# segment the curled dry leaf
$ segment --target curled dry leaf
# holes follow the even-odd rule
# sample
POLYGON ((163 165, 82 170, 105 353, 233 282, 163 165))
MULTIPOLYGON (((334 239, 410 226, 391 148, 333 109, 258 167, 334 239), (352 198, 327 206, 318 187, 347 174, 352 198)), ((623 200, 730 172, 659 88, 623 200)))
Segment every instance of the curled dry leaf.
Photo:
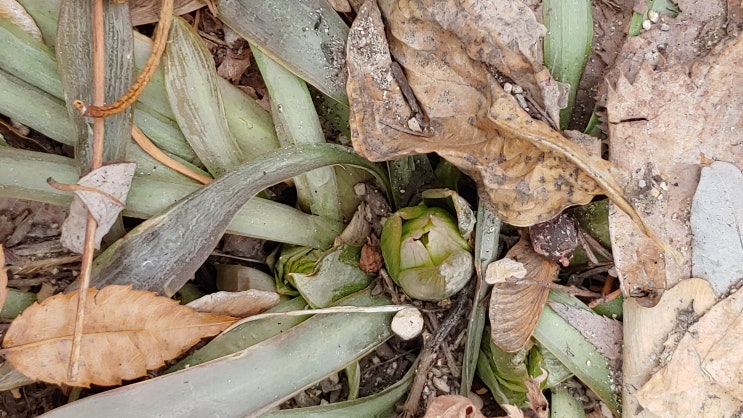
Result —
MULTIPOLYGON (((731 417, 743 407, 743 387, 739 384, 743 378, 743 364, 740 360, 740 346, 743 341, 743 290, 739 290, 719 302, 688 328, 673 352, 669 361, 635 393, 640 405, 657 416, 667 417, 680 416, 700 416, 731 417)), ((672 341, 666 346, 671 346, 676 341, 672 341)))
POLYGON ((237 292, 233 292, 221 291, 206 295, 185 305, 201 312, 206 312, 219 315, 226 315, 242 318, 258 314, 276 305, 280 300, 278 293, 252 289, 247 291, 237 292))
POLYGON ((424 418, 486 418, 474 404, 466 397, 459 395, 445 395, 436 397, 427 408, 424 418))
POLYGON ((549 292, 548 286, 558 273, 558 266, 555 262, 545 259, 536 253, 531 247, 528 236, 524 235, 518 243, 506 253, 506 258, 514 260, 522 264, 527 273, 522 280, 514 281, 504 281, 495 283, 492 291, 489 309, 489 316, 491 327, 491 336, 495 344, 506 352, 515 352, 522 348, 531 336, 541 314, 549 292))
POLYGON ((529 406, 537 418, 549 418, 549 403, 541 389, 541 385, 547 378, 547 371, 541 368, 542 372, 540 376, 527 378, 524 383, 527 389, 527 398, 529 402, 529 406))
POLYGON ((74 384, 67 379, 67 364, 70 354, 77 302, 77 291, 66 294, 59 294, 29 307, 12 323, 5 336, 2 353, 12 366, 29 378, 52 383, 88 387, 92 384, 104 386, 119 385, 122 381, 144 376, 146 371, 160 367, 168 360, 177 357, 202 338, 217 334, 237 320, 232 317, 197 312, 169 298, 156 296, 153 292, 134 290, 129 286, 108 286, 100 290, 88 289, 79 378, 74 384))
MULTIPOLYGON (((640 217, 623 196, 621 188, 610 172, 609 162, 589 153, 522 109, 514 98, 503 90, 489 70, 493 66, 515 78, 515 72, 503 71, 504 62, 511 64, 511 52, 497 36, 500 27, 510 27, 505 15, 491 18, 479 17, 497 13, 503 2, 483 0, 464 5, 424 0, 401 3, 385 0, 378 3, 367 1, 361 8, 349 34, 347 49, 348 82, 347 89, 351 103, 350 122, 353 145, 358 152, 372 161, 389 160, 416 153, 436 152, 473 178, 480 186, 480 195, 504 221, 519 226, 529 226, 552 218, 569 206, 588 203, 594 195, 605 193, 647 233, 651 234, 640 217), (386 33, 382 18, 389 24, 386 33)), ((527 68, 546 84, 555 83, 546 71, 525 64, 518 66, 525 74, 527 68)), ((521 50, 533 48, 529 42, 523 47, 521 37, 509 40, 521 50)), ((508 19, 532 14, 529 9, 508 14, 508 19)), ((534 22, 534 29, 538 34, 543 28, 534 22)), ((534 97, 549 96, 536 93, 534 97)))
POLYGON ((100 248, 100 244, 103 237, 110 229, 123 209, 122 202, 125 202, 131 185, 136 165, 132 163, 118 163, 104 166, 90 172, 79 180, 78 185, 84 187, 74 190, 75 197, 70 207, 70 213, 63 223, 61 241, 64 246, 74 252, 82 253, 88 212, 92 215, 98 224, 95 240, 96 249, 100 248))

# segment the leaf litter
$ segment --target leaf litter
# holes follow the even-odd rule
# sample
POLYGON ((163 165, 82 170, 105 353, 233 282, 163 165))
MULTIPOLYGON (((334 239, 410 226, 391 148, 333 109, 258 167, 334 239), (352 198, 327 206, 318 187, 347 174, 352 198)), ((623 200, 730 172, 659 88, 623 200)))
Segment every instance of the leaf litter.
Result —
MULTIPOLYGON (((405 112, 402 111, 397 114, 396 113, 392 119, 384 119, 381 123, 384 127, 376 127, 374 128, 389 133, 393 133, 397 136, 401 136, 408 140, 417 140, 424 145, 415 145, 418 146, 425 146, 427 141, 434 141, 439 131, 436 130, 437 126, 436 127, 437 120, 431 120, 431 115, 425 112, 431 108, 426 107, 425 103, 421 103, 419 107, 423 110, 419 113, 413 112, 413 106, 410 106, 411 101, 407 99, 400 101, 400 109, 405 110, 405 112), (408 104, 408 108, 404 107, 408 104), (409 136, 415 137, 411 139, 409 136)), ((540 85, 538 81, 531 83, 527 80, 518 82, 531 91, 537 91, 534 95, 537 105, 544 107, 547 114, 554 114, 556 108, 549 105, 549 100, 554 100, 556 96, 551 96, 540 90, 540 85), (544 97, 539 98, 541 93, 544 97), (545 100, 545 96, 548 100, 545 100)), ((663 180, 658 181, 659 176, 652 173, 659 168, 654 166, 650 168, 646 165, 641 179, 646 181, 646 185, 651 183, 651 192, 655 189, 664 190, 662 186, 663 180)), ((414 81, 417 77, 418 80, 425 78, 424 76, 417 74, 413 74, 415 69, 411 70, 410 66, 406 66, 404 62, 400 62, 400 63, 407 73, 406 79, 414 88, 416 94, 414 98, 418 101, 423 102, 418 90, 416 90, 414 81)), ((575 204, 579 204, 580 199, 570 196, 566 197, 562 196, 562 203, 555 203, 548 205, 550 207, 555 206, 550 210, 554 210, 557 214, 561 211, 563 207, 575 204)), ((468 160, 466 146, 471 144, 465 144, 465 146, 459 147, 459 144, 455 143, 454 147, 456 151, 451 151, 452 155, 456 155, 451 159, 456 159, 458 154, 461 160, 468 160)), ((595 184, 590 187, 585 187, 584 194, 587 195, 583 198, 590 198, 594 194, 600 192, 599 186, 595 184)), ((509 129, 508 123, 501 129, 508 135, 505 135, 509 141, 519 136, 509 129)), ((523 64, 524 62, 530 65, 539 67, 542 59, 532 60, 521 58, 521 60, 515 61, 523 64)), ((484 113, 486 117, 483 119, 478 119, 474 121, 476 125, 481 124, 487 125, 489 119, 492 123, 492 117, 488 116, 487 107, 484 113)), ((549 153, 539 149, 539 152, 533 154, 529 153, 523 160, 527 160, 530 156, 532 158, 540 153, 549 155, 549 153)), ((397 152, 407 153, 414 152, 418 152, 417 150, 411 151, 409 149, 404 150, 405 147, 398 147, 397 152)), ((643 202, 637 199, 633 199, 632 201, 635 205, 639 203, 644 210, 651 205, 642 206, 643 202)), ((627 80, 633 80, 638 87, 642 85, 637 83, 637 82, 629 72, 624 75, 628 76, 627 80)), ((715 30, 714 27, 709 31, 712 34, 705 38, 707 40, 714 39, 715 30)), ((474 162, 472 165, 477 168, 472 168, 469 170, 478 170, 482 173, 488 173, 487 171, 479 167, 478 168, 474 162)), ((539 218, 541 216, 546 217, 546 215, 534 215, 533 213, 538 213, 540 209, 532 209, 532 216, 539 218)), ((642 122, 640 121, 630 120, 633 118, 629 118, 619 122, 623 123, 642 122)), ((525 165, 523 161, 510 161, 517 166, 521 166, 525 165)), ((518 72, 514 70, 511 74, 511 76, 515 81, 518 76, 518 72)), ((392 42, 399 47, 402 42, 396 39, 392 42)), ((527 71, 527 75, 533 75, 535 72, 533 67, 530 71, 527 71)), ((503 164, 500 162, 495 163, 491 161, 487 161, 487 163, 492 165, 503 164)), ((511 110, 512 103, 509 103, 509 106, 505 106, 506 109, 511 110)), ((528 134, 526 140, 538 141, 538 139, 528 138, 528 134)), ((508 213, 510 209, 501 209, 501 211, 508 213)), ((501 67, 497 67, 501 72, 506 73, 501 67)), ((565 165, 569 167, 571 166, 570 160, 565 165)), ((589 179, 583 179, 586 183, 590 183, 589 179)), ((540 206, 532 202, 528 202, 534 206, 540 206)), ((399 83, 393 75, 392 80, 399 83)), ((531 186, 531 183, 525 182, 526 186, 531 186)), ((563 166, 560 164, 552 164, 555 166, 563 166)), ((507 100, 514 101, 509 96, 507 100)), ((615 171, 613 175, 619 177, 615 171)), ((406 61, 402 59, 395 57, 401 61, 406 61)), ((479 95, 478 98, 482 98, 483 95, 479 95)), ((478 117, 483 116, 478 113, 477 112, 478 117)), ((529 121, 525 117, 523 121, 529 121)), ((485 177, 485 174, 481 174, 481 177, 485 177)), ((666 187, 668 187, 668 183, 666 181, 666 187)), ((521 183, 516 183, 517 187, 521 183)), ((657 68, 653 67, 654 72, 657 68)), ((539 51, 540 47, 535 49, 539 51)), ((504 95, 503 97, 504 101, 506 98, 504 95)), ((471 161, 467 161, 467 163, 472 163, 471 161)), ((448 158, 450 158, 443 154, 442 155, 448 158)), ((535 170, 532 166, 530 169, 535 170)), ((632 44, 632 40, 628 43, 632 44)), ((515 68, 519 68, 516 64, 515 68)), ((486 149, 490 149, 489 145, 486 149)), ((631 181, 629 185, 633 185, 631 181)), ((642 212, 644 216, 646 212, 642 212)), ((654 224, 652 228, 656 228, 654 224)), ((687 9, 682 9, 686 12, 687 9)), ((484 141, 479 144, 482 145, 484 141)), ((525 16, 528 15, 521 13, 525 16)), ((510 54, 509 57, 513 58, 510 54)), ((515 111, 513 113, 518 114, 515 111)), ((466 137, 468 135, 462 135, 466 137)), ((550 145, 544 145, 548 147, 550 145)), ((547 158, 553 158, 551 156, 547 158)), ((554 116, 552 119, 555 120, 554 116)), ((503 59, 507 61, 504 57, 503 59)), ((504 182, 503 184, 508 184, 504 182)))
POLYGON ((51 383, 87 387, 93 384, 104 386, 120 385, 123 381, 145 376, 146 372, 164 365, 167 360, 177 357, 201 339, 218 333, 232 324, 237 318, 198 312, 169 298, 156 296, 154 292, 133 289, 129 286, 107 286, 101 289, 88 289, 86 312, 79 378, 73 382, 67 377, 67 367, 72 341, 77 292, 56 295, 26 309, 11 325, 4 338, 2 354, 19 371, 30 378, 51 383))
MULTIPOLYGON (((473 25, 450 18, 444 11, 458 6, 447 3, 443 9, 425 3, 418 6, 381 1, 378 9, 374 1, 368 1, 362 6, 349 34, 347 63, 349 71, 348 92, 351 102, 350 124, 353 144, 358 153, 373 161, 389 160, 417 153, 436 152, 473 178, 480 186, 479 194, 504 221, 517 226, 528 226, 551 219, 567 207, 588 203, 594 196, 605 193, 664 250, 676 254, 646 226, 642 218, 626 200, 608 162, 572 143, 541 120, 533 119, 498 83, 488 67, 504 64, 485 53, 489 48, 498 50, 506 47, 477 32, 477 27, 495 25, 486 21, 473 25), (393 75, 395 64, 405 69, 406 82, 393 75), (415 95, 414 100, 404 94, 407 83, 415 95), (423 115, 416 111, 418 105, 423 115)), ((463 10, 457 16, 480 10, 497 10, 497 6, 488 2, 477 2, 473 10, 463 10)), ((549 93, 535 95, 549 104, 549 93)))

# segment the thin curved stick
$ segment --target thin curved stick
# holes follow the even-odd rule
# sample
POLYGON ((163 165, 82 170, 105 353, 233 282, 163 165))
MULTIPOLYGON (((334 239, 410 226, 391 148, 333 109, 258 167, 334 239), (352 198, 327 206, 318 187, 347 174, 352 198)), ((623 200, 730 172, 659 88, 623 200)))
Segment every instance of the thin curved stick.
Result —
POLYGON ((193 171, 193 170, 168 156, 157 147, 136 125, 132 125, 131 134, 132 138, 147 154, 167 167, 175 171, 203 184, 208 184, 213 181, 213 179, 193 171))
POLYGON ((97 118, 103 118, 117 114, 123 111, 130 105, 135 102, 150 81, 161 60, 162 55, 164 51, 173 15, 174 0, 163 0, 160 16, 160 20, 157 26, 153 39, 153 50, 144 67, 127 93, 122 96, 112 104, 100 106, 87 105, 80 100, 74 100, 73 105, 82 115, 97 118))

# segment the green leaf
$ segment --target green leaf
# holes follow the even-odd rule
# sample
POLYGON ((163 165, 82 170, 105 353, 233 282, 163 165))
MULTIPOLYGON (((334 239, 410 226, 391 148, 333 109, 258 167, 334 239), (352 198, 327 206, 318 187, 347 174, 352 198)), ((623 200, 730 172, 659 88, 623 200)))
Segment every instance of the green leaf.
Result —
POLYGON ((263 415, 263 417, 278 418, 288 418, 292 417, 303 418, 328 418, 335 417, 339 418, 356 417, 376 417, 383 418, 393 416, 395 406, 400 399, 406 394, 415 375, 417 364, 413 364, 403 378, 378 394, 358 399, 313 407, 282 410, 273 412, 263 415))
POLYGON ((214 0, 220 20, 240 35, 301 78, 340 103, 349 104, 345 86, 346 77, 345 60, 345 42, 349 31, 348 27, 332 8, 323 0, 281 0, 265 1, 214 0))
POLYGON ((100 287, 111 284, 131 284, 136 288, 172 295, 187 281, 191 278, 215 247, 235 214, 256 193, 278 182, 316 168, 338 164, 348 164, 363 167, 378 175, 380 181, 385 182, 384 173, 376 166, 343 147, 327 144, 315 144, 284 148, 261 156, 241 166, 188 196, 160 214, 144 222, 97 257, 92 268, 91 286, 100 287))
POLYGON ((238 146, 228 127, 220 91, 217 82, 217 77, 214 61, 199 35, 185 20, 176 16, 173 21, 166 49, 162 60, 165 79, 165 89, 176 120, 187 140, 201 161, 214 177, 218 177, 240 165, 242 161, 253 159, 254 155, 244 153, 238 146))
MULTIPOLYGON (((282 146, 307 143, 326 143, 323 130, 308 89, 306 83, 256 48, 252 46, 251 50, 265 82, 270 96, 273 118, 279 141, 282 146)), ((299 207, 314 214, 341 221, 341 205, 340 196, 344 195, 354 201, 356 197, 351 188, 347 189, 343 195, 338 188, 334 167, 325 167, 297 176, 294 180, 299 207)))
POLYGON ((614 379, 617 374, 612 372, 606 358, 598 352, 596 348, 582 336, 580 332, 556 313, 550 306, 546 305, 534 332, 533 336, 543 347, 551 352, 556 357, 605 403, 612 411, 617 416, 621 415, 621 409, 614 379))
MULTIPOLYGON (((221 417, 258 416, 309 386, 336 372, 369 353, 393 334, 388 326, 393 313, 339 313, 315 316, 277 336, 232 355, 173 373, 78 400, 47 413, 49 417, 99 417, 104 410, 107 417, 158 416, 211 416, 217 407, 221 417)), ((376 306, 388 304, 388 298, 371 296, 368 290, 345 299, 343 304, 358 306, 376 306)))
MULTIPOLYGON (((92 123, 87 120, 71 105, 74 100, 81 100, 87 104, 92 104, 93 90, 92 40, 93 36, 92 21, 92 3, 85 0, 63 0, 60 7, 57 43, 56 47, 57 63, 68 111, 77 131, 75 147, 75 152, 79 173, 84 174, 90 171, 92 162, 92 123)), ((127 92, 133 80, 133 39, 128 5, 114 2, 104 2, 104 12, 106 16, 104 26, 105 50, 110 52, 105 55, 105 102, 111 103, 127 92)), ((130 140, 133 109, 130 107, 119 114, 106 118, 103 146, 103 161, 120 161, 126 159, 126 147, 130 140)))
MULTIPOLYGON (((235 215, 228 227, 227 232, 280 242, 317 247, 329 247, 343 226, 338 223, 316 216, 309 215, 289 206, 256 197, 247 202, 235 215)), ((0 196, 27 199, 62 206, 68 206, 72 198, 70 194, 47 186, 46 179, 52 177, 63 183, 75 183, 78 178, 73 159, 56 155, 4 147, 0 151, 0 196)), ((127 201, 127 207, 123 212, 125 216, 147 218, 165 210, 175 202, 198 190, 200 185, 156 180, 136 173, 127 201)))
MULTIPOLYGON (((293 316, 266 318, 248 322, 239 325, 216 337, 206 345, 168 369, 167 374, 225 356, 233 354, 280 334, 305 321, 309 316, 293 316)), ((306 309, 307 304, 300 296, 292 299, 283 301, 266 312, 270 313, 294 311, 306 309)))
POLYGON ((360 247, 356 246, 341 245, 332 249, 317 262, 313 271, 306 273, 289 273, 295 287, 313 309, 324 308, 341 299, 368 286, 369 278, 367 274, 359 268, 360 247))
POLYGON ((493 212, 489 210, 481 199, 478 205, 475 241, 474 261, 477 281, 472 308, 467 327, 467 338, 464 353, 460 394, 464 396, 468 395, 476 372, 486 318, 487 295, 488 287, 483 278, 488 265, 498 257, 498 252, 501 221, 493 212))
POLYGON ((547 34, 544 39, 544 62, 554 78, 559 81, 569 84, 570 88, 567 107, 560 111, 560 129, 566 129, 570 120, 579 83, 592 48, 593 32, 592 5, 590 0, 546 0, 542 3, 543 21, 547 29, 547 34))

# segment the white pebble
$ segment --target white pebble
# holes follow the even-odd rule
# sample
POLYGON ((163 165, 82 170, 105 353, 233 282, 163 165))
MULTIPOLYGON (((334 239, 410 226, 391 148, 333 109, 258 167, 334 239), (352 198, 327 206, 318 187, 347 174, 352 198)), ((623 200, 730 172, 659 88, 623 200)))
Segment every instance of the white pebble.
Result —
POLYGON ((657 23, 658 22, 660 17, 658 12, 653 10, 649 10, 647 14, 648 20, 653 23, 657 23))
POLYGON ((652 22, 651 21, 646 19, 642 23, 642 28, 647 31, 648 30, 650 30, 652 26, 652 22))
POLYGON ((396 313, 392 320, 391 327, 392 331, 398 336, 404 340, 408 340, 418 336, 422 332, 424 321, 421 312, 415 308, 406 308, 396 313))

